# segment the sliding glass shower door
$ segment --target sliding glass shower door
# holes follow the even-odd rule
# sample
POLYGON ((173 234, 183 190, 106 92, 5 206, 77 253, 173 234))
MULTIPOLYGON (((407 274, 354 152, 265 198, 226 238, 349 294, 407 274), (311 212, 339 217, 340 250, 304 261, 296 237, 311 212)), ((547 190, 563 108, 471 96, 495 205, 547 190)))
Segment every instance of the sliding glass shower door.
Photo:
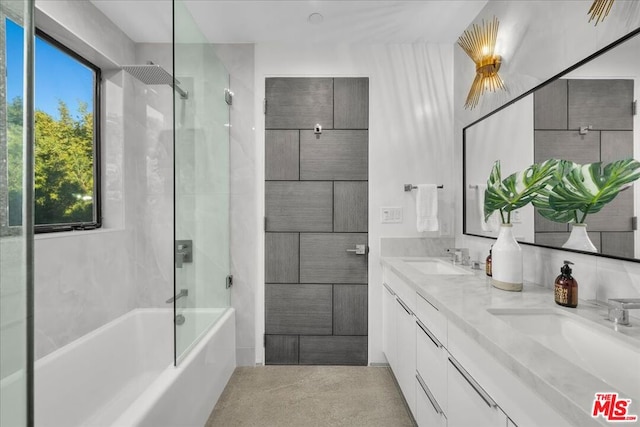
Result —
POLYGON ((0 426, 33 426, 33 324, 33 221, 32 217, 33 165, 33 126, 28 125, 33 121, 33 0, 3 0, 0 4, 0 354, 0 426))
POLYGON ((182 1, 174 0, 174 75, 180 90, 174 91, 174 138, 175 282, 175 323, 175 354, 177 363, 210 327, 229 304, 230 291, 228 285, 229 267, 229 106, 230 98, 225 91, 229 86, 229 74, 216 55, 213 47, 197 29, 195 22, 182 1))

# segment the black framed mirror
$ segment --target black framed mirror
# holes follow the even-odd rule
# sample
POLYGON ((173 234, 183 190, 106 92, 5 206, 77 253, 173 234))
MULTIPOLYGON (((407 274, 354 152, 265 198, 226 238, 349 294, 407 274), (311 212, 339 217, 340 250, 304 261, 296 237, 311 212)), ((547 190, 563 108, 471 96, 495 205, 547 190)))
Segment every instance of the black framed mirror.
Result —
MULTIPOLYGON (((636 101, 640 96, 640 27, 527 92, 463 128, 463 234, 496 239, 500 222, 495 217, 485 222, 482 215, 483 194, 494 160, 500 159, 503 177, 549 158, 561 158, 583 164, 600 161, 605 162, 631 157, 640 158, 640 117, 636 101)), ((640 262, 640 237, 636 219, 640 214, 640 183, 635 183, 631 188, 621 193, 599 213, 591 215, 587 220, 589 235, 597 250, 597 255, 640 262)), ((530 204, 512 214, 513 229, 517 240, 524 244, 561 249, 569 236, 569 224, 551 222, 538 214, 530 204)))

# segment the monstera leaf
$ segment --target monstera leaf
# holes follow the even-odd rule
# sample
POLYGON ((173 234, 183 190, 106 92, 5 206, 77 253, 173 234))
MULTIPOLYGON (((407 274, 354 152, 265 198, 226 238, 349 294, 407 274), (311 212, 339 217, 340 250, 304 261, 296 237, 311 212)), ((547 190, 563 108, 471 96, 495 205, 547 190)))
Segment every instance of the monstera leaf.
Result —
POLYGON ((552 177, 547 182, 545 186, 540 189, 532 202, 538 212, 544 217, 552 221, 562 223, 577 222, 576 216, 578 212, 573 210, 571 211, 556 211, 549 203, 549 197, 551 194, 554 187, 559 184, 570 171, 581 166, 573 162, 564 160, 559 160, 555 167, 555 170, 552 177))
POLYGON ((571 212, 575 222, 583 223, 587 215, 599 212, 605 205, 611 201, 623 190, 627 188, 640 177, 640 162, 631 158, 612 162, 603 168, 601 162, 582 165, 575 164, 551 190, 548 196, 549 205, 555 212, 571 212))
POLYGON ((546 186, 549 180, 553 179, 559 160, 551 159, 540 164, 534 164, 522 171, 514 173, 501 181, 500 161, 496 161, 493 166, 487 185, 485 196, 484 212, 486 221, 494 211, 499 210, 501 215, 502 223, 510 223, 510 213, 515 210, 521 208, 534 200, 540 190, 546 186), (507 214, 506 219, 504 214, 506 211, 507 214))

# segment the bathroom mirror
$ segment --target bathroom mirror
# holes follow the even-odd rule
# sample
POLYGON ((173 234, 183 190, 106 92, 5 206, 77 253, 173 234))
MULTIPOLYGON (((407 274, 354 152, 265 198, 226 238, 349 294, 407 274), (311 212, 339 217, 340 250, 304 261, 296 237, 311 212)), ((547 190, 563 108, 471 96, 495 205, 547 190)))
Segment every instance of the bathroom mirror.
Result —
MULTIPOLYGON (((499 222, 496 218, 485 223, 482 216, 482 197, 493 162, 500 159, 503 178, 532 164, 551 158, 559 158, 581 163, 601 161, 605 163, 624 158, 633 157, 640 160, 640 120, 634 102, 640 98, 640 30, 638 29, 556 76, 464 128, 463 133, 463 184, 464 234, 483 237, 497 238, 499 222)), ((591 239, 600 255, 623 259, 640 260, 640 237, 637 230, 637 217, 640 213, 640 182, 636 182, 631 188, 620 193, 616 199, 596 214, 589 215, 586 221, 591 239)), ((537 214, 531 204, 511 214, 515 237, 522 243, 551 248, 561 248, 569 237, 570 225, 549 221, 537 214)))

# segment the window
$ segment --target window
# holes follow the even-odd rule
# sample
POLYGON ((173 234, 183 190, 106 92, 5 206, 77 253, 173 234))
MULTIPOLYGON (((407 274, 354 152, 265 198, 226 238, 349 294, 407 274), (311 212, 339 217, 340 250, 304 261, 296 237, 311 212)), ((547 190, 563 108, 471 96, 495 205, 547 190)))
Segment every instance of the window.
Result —
MULTIPOLYGON (((100 206, 99 137, 99 97, 100 69, 37 29, 35 49, 35 189, 34 201, 35 232, 46 232, 96 228, 101 226, 100 206)), ((6 18, 5 25, 6 38, 7 82, 6 101, 7 117, 8 200, 9 226, 22 225, 22 196, 21 192, 22 166, 22 44, 23 32, 21 26, 6 18)))

